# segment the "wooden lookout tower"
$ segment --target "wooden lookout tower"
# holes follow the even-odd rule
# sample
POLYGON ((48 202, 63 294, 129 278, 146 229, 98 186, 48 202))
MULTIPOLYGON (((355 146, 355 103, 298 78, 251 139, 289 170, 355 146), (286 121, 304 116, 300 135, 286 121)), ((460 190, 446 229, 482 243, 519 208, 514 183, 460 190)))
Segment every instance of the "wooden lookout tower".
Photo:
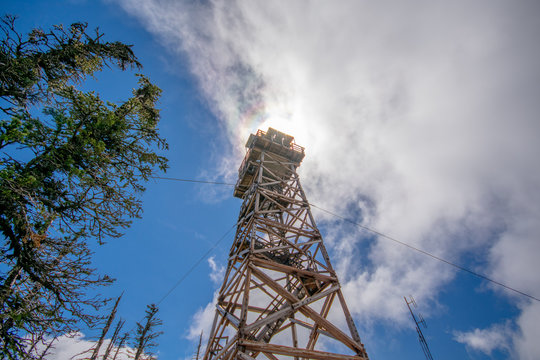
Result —
POLYGON ((260 130, 248 138, 246 156, 239 169, 239 177, 233 195, 243 199, 235 237, 229 256, 228 265, 216 304, 217 308, 204 359, 240 359, 244 360, 261 359, 332 359, 336 360, 368 358, 344 299, 339 282, 311 213, 310 207, 300 183, 296 170, 304 157, 304 148, 295 144, 293 137, 271 128, 266 132, 260 130), (341 318, 342 328, 331 320, 341 318))

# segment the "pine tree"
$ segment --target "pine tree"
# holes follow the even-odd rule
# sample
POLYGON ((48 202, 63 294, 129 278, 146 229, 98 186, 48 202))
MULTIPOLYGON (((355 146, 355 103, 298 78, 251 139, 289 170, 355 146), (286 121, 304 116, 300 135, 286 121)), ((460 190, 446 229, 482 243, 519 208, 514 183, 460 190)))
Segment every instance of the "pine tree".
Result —
POLYGON ((105 42, 98 29, 92 34, 85 23, 74 23, 70 27, 56 26, 48 31, 34 29, 26 36, 15 30, 15 17, 5 16, 0 23, 0 116, 0 199, 0 358, 12 359, 30 357, 27 351, 31 346, 28 334, 40 334, 41 339, 78 330, 81 323, 92 326, 101 318, 92 311, 107 303, 102 299, 88 297, 88 289, 110 284, 112 279, 98 274, 91 264, 92 253, 87 245, 90 239, 101 243, 108 238, 120 237, 133 218, 140 217, 142 207, 140 196, 144 189, 143 183, 158 170, 166 170, 168 160, 155 152, 168 147, 158 132, 159 111, 156 106, 161 90, 141 74, 131 97, 120 103, 110 103, 93 92, 84 92, 79 89, 86 78, 107 67, 116 67, 122 70, 141 67, 130 46, 117 42, 105 42))

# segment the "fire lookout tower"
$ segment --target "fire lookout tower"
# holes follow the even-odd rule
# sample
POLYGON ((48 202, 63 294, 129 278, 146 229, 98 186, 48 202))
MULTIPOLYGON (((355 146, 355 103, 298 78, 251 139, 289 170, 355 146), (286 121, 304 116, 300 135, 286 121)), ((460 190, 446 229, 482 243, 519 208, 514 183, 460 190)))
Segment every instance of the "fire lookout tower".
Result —
POLYGON ((293 358, 298 359, 328 359, 332 360, 357 359, 367 360, 368 356, 361 341, 341 291, 339 282, 311 213, 310 207, 300 183, 296 170, 304 157, 304 148, 295 144, 293 137, 271 128, 266 132, 260 130, 255 134, 251 134, 246 145, 247 153, 239 169, 239 178, 234 191, 234 196, 243 199, 234 242, 230 250, 227 270, 218 296, 216 312, 204 359, 240 359, 244 360, 293 358), (331 311, 345 320, 347 330, 342 330, 327 318, 331 311), (319 350, 321 345, 339 352, 330 352, 319 350))

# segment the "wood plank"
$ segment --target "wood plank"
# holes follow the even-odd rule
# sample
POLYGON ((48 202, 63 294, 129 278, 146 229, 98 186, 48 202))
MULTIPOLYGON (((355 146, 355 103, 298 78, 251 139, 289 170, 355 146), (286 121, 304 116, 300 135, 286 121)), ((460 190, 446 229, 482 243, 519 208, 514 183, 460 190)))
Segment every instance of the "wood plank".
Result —
POLYGON ((264 318, 251 324, 244 327, 245 332, 249 332, 255 329, 257 329, 265 325, 278 320, 284 317, 286 317, 294 312, 294 311, 293 307, 289 305, 289 306, 277 311, 272 313, 264 318))
MULTIPOLYGON (((279 360, 278 358, 273 355, 269 353, 265 352, 266 353, 263 353, 268 359, 273 360, 279 360)), ((296 357, 295 359, 297 359, 296 357)))
POLYGON ((291 323, 300 325, 301 326, 309 330, 318 332, 319 333, 329 337, 334 338, 331 334, 323 330, 315 328, 317 327, 315 326, 313 326, 302 321, 294 319, 290 319, 291 323))
MULTIPOLYGON (((225 353, 228 352, 231 347, 231 346, 235 344, 237 340, 237 336, 236 335, 230 339, 224 346, 221 350, 215 357, 216 359, 220 359, 224 357, 225 353)), ((208 354, 208 349, 207 352, 208 354)))
POLYGON ((252 357, 241 351, 240 351, 236 353, 237 357, 238 358, 242 360, 256 360, 256 359, 252 357))
POLYGON ((240 323, 240 319, 233 314, 228 312, 225 310, 220 307, 222 306, 216 305, 216 310, 217 308, 218 312, 222 314, 222 316, 226 318, 232 325, 238 329, 240 323))
POLYGON ((264 268, 271 270, 279 271, 284 272, 290 274, 304 275, 310 277, 323 281, 330 282, 336 282, 337 278, 330 276, 311 271, 306 270, 282 264, 277 263, 275 262, 254 257, 251 259, 251 263, 264 268))
MULTIPOLYGON (((365 353, 363 346, 355 341, 330 322, 308 306, 299 307, 299 311, 316 322, 338 340, 353 350, 361 353, 365 353)), ((285 297, 290 302, 295 303, 300 301, 299 299, 257 268, 251 264, 248 266, 252 267, 253 274, 278 293, 285 297)))
POLYGON ((246 340, 238 340, 238 345, 243 346, 248 350, 266 353, 278 354, 296 357, 300 357, 309 359, 324 360, 362 360, 365 358, 354 355, 346 355, 314 350, 309 350, 280 345, 263 343, 246 340))

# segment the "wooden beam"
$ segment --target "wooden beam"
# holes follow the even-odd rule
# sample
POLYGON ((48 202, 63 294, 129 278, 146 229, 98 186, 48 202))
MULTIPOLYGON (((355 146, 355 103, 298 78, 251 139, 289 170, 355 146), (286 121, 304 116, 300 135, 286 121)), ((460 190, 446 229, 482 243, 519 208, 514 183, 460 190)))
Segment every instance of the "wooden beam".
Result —
POLYGON ((318 332, 319 333, 325 335, 329 337, 334 338, 331 334, 323 330, 319 329, 317 329, 317 327, 306 323, 302 321, 295 319, 290 319, 290 320, 293 324, 297 324, 309 330, 318 332))
POLYGON ((248 350, 266 353, 279 354, 289 356, 307 358, 305 359, 328 360, 362 360, 365 358, 354 355, 345 355, 321 351, 296 348, 287 346, 263 343, 246 340, 238 340, 238 345, 243 346, 248 350))
MULTIPOLYGON (((291 248, 295 248, 300 246, 305 247, 305 245, 310 245, 321 242, 321 239, 310 241, 307 242, 292 244, 295 246, 289 245, 285 245, 268 248, 258 249, 253 251, 254 254, 263 252, 268 251, 273 251, 278 250, 291 248)), ((301 249, 305 251, 307 248, 305 249, 301 249)))
MULTIPOLYGON (((216 359, 222 359, 224 356, 226 352, 228 352, 232 345, 236 343, 237 339, 237 336, 234 336, 227 342, 221 350, 216 356, 216 359)), ((208 354, 208 351, 207 352, 208 354)))
POLYGON ((335 282, 338 280, 334 277, 307 270, 301 269, 291 266, 281 264, 271 261, 254 257, 251 259, 251 263, 264 268, 271 270, 279 271, 284 272, 290 274, 296 274, 303 275, 317 279, 322 281, 331 282, 335 282))
POLYGON ((242 360, 256 360, 256 359, 248 355, 241 351, 240 351, 236 353, 237 357, 238 358, 242 360))
POLYGON ((249 332, 255 329, 257 329, 265 325, 278 320, 287 316, 294 312, 294 309, 290 305, 286 307, 273 313, 262 319, 244 327, 245 332, 249 332))
POLYGON ((221 313, 223 317, 224 317, 232 324, 238 329, 240 323, 240 319, 233 314, 228 312, 225 310, 220 307, 222 306, 216 305, 216 309, 217 309, 219 313, 221 313))
POLYGON ((273 355, 269 353, 265 352, 266 353, 263 353, 268 359, 273 360, 279 360, 278 358, 273 355))
MULTIPOLYGON (((299 307, 299 311, 316 322, 317 322, 319 327, 322 327, 330 333, 338 340, 353 350, 362 353, 366 353, 362 345, 358 343, 330 322, 308 306, 299 307)), ((278 293, 285 297, 290 302, 294 303, 300 301, 299 299, 257 268, 250 264, 249 266, 253 269, 253 274, 278 293)))

